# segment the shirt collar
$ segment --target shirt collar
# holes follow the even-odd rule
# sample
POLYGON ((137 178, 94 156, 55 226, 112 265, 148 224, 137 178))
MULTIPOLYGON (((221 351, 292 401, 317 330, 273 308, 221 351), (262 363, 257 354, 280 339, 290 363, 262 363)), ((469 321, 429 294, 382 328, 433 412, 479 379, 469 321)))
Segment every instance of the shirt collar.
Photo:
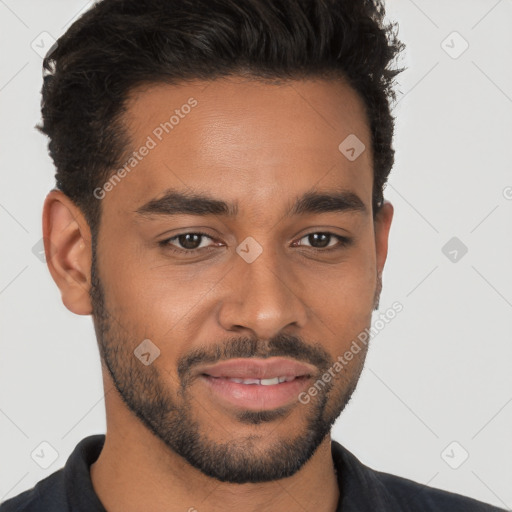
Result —
MULTIPOLYGON (((385 487, 377 477, 377 473, 363 464, 348 450, 339 443, 331 440, 331 451, 334 465, 336 469, 340 496, 336 512, 374 512, 374 510, 399 512, 401 508, 394 498, 388 493, 385 487)), ((97 434, 82 439, 69 457, 64 469, 64 476, 66 492, 71 511, 76 512, 107 512, 95 492, 92 483, 90 475, 90 467, 98 458, 104 444, 105 434, 97 434)))
POLYGON ((392 495, 391 495, 378 477, 378 473, 360 462, 352 453, 339 443, 331 440, 331 449, 333 460, 337 473, 340 496, 336 512, 373 512, 377 510, 383 512, 387 511, 400 512, 402 508, 392 495))
POLYGON ((64 468, 64 475, 66 494, 71 512, 107 512, 95 492, 92 483, 90 475, 90 467, 98 458, 104 444, 105 438, 105 434, 97 434, 82 439, 77 445, 69 457, 64 468))

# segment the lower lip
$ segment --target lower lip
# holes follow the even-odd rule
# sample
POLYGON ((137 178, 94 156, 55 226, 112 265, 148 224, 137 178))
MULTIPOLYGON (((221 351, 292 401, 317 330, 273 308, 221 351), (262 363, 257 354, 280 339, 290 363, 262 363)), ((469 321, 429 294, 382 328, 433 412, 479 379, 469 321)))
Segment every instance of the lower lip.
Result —
POLYGON ((309 384, 310 377, 301 377, 289 382, 285 382, 273 385, 249 384, 243 384, 234 382, 224 378, 216 378, 205 375, 201 375, 201 379, 208 386, 212 393, 224 403, 241 408, 254 411, 271 410, 288 405, 298 400, 298 396, 303 389, 309 384))

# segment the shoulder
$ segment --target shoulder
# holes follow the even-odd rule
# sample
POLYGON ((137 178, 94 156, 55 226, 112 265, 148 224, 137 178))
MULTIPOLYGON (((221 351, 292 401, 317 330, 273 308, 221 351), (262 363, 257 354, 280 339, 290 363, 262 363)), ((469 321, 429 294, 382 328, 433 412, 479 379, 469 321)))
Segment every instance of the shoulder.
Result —
POLYGON ((68 508, 66 502, 63 469, 60 469, 37 483, 34 487, 19 494, 12 498, 0 503, 0 512, 67 512, 68 508))
POLYGON ((384 512, 503 512, 503 510, 477 500, 458 494, 430 487, 406 478, 375 470, 365 465, 354 455, 339 443, 332 439, 332 448, 333 460, 337 468, 339 483, 343 498, 343 503, 350 509, 365 511, 376 510, 384 512))
POLYGON ((69 456, 63 468, 59 469, 40 481, 32 488, 23 492, 12 498, 0 503, 0 512, 68 512, 72 510, 81 510, 106 512, 94 491, 90 476, 90 466, 98 457, 104 443, 105 435, 97 434, 86 437, 79 442, 69 456))
POLYGON ((375 471, 368 468, 383 485, 386 489, 404 508, 404 510, 420 510, 423 512, 439 512, 443 511, 450 512, 501 512, 501 509, 471 498, 455 493, 427 486, 411 480, 386 473, 375 471))

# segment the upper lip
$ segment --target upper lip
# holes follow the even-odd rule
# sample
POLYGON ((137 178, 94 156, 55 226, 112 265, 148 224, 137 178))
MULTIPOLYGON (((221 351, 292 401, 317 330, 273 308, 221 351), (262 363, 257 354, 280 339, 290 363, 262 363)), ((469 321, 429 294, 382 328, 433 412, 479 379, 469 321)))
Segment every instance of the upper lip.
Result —
POLYGON ((198 374, 205 374, 212 377, 237 378, 246 378, 265 379, 285 376, 292 377, 310 376, 315 373, 315 368, 311 365, 285 358, 279 357, 265 359, 243 358, 232 359, 211 365, 202 367, 198 369, 198 374))

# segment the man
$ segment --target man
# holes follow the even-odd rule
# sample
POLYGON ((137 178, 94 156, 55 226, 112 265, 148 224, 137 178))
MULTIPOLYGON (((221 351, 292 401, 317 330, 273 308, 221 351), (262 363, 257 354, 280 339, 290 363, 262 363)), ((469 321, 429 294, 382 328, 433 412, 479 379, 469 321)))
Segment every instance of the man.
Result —
POLYGON ((0 511, 232 511, 497 511, 489 505, 369 469, 329 436, 332 425, 350 399, 363 367, 368 345, 362 342, 342 364, 340 358, 370 325, 372 311, 378 307, 393 207, 383 199, 383 188, 393 163, 391 102, 396 71, 388 66, 403 46, 383 23, 384 7, 364 1, 219 0, 215 1, 103 0, 73 24, 45 60, 41 130, 50 137, 49 149, 57 169, 57 187, 45 200, 43 226, 48 267, 69 311, 93 317, 102 362, 108 433, 82 439, 63 468, 1 506, 0 511))

